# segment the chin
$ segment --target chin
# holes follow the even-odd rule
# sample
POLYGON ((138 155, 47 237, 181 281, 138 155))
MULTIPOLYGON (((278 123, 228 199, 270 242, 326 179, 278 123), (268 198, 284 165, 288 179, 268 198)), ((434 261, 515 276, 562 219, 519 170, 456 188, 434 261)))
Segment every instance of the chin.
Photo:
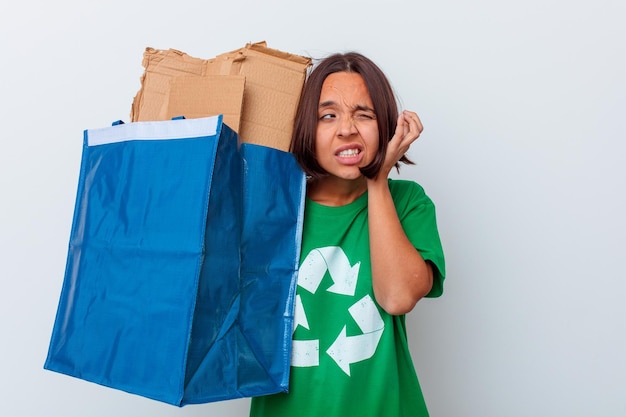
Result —
POLYGON ((357 172, 353 173, 348 173, 341 175, 339 175, 339 177, 345 180, 352 180, 350 181, 357 180, 358 180, 364 177, 363 176, 359 169, 357 172))

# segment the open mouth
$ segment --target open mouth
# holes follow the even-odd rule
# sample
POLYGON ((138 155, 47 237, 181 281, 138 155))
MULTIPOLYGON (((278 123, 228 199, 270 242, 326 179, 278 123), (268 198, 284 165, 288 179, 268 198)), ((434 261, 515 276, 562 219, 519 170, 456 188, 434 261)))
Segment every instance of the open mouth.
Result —
POLYGON ((342 157, 353 157, 358 155, 362 152, 361 151, 360 149, 352 148, 350 149, 346 149, 339 152, 338 152, 337 156, 342 157))
POLYGON ((351 145, 346 145, 336 150, 335 157, 342 165, 347 165, 351 166, 360 164, 364 155, 364 151, 361 146, 353 144, 349 144, 351 145))

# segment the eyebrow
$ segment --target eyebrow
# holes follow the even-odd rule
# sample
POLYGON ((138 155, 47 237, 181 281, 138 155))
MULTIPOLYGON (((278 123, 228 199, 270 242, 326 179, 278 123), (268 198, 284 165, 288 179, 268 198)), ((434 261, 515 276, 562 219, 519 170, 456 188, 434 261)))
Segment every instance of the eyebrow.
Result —
MULTIPOLYGON (((366 111, 370 112, 375 113, 374 109, 368 106, 364 105, 357 105, 353 107, 354 112, 355 111, 366 111)), ((329 101, 321 102, 318 107, 319 109, 336 106, 338 104, 334 101, 330 100, 329 101)))

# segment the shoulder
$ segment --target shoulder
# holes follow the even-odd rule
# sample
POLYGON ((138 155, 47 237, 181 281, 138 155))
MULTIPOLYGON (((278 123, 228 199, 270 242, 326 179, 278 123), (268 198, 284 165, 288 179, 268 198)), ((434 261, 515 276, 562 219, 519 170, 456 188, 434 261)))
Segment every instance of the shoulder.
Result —
POLYGON ((424 191, 422 186, 414 181, 397 179, 388 179, 389 188, 393 193, 394 191, 401 192, 422 192, 424 191))
POLYGON ((408 205, 413 206, 425 204, 432 204, 431 199, 427 196, 423 187, 419 184, 413 181, 405 180, 399 180, 389 179, 388 181, 391 194, 397 209, 408 205))

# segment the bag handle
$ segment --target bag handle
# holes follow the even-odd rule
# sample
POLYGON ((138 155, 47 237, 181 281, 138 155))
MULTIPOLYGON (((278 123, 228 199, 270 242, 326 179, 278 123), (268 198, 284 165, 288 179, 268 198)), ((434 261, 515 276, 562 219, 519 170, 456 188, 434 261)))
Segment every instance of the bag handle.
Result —
MULTIPOLYGON (((116 126, 125 124, 126 123, 122 120, 117 120, 113 122, 112 121, 112 126, 116 126)), ((178 116, 172 117, 171 121, 172 120, 184 120, 185 118, 185 116, 180 115, 182 116, 178 116)))

